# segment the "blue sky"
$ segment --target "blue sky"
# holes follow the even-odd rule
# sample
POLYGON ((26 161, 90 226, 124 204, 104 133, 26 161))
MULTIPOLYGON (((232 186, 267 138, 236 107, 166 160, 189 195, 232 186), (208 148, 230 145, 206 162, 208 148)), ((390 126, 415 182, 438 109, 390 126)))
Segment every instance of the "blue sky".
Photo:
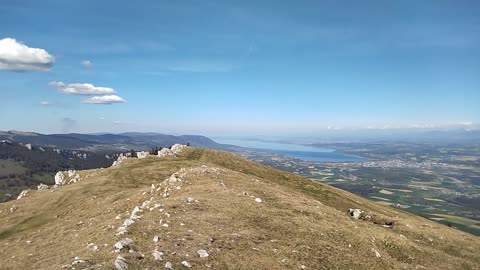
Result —
POLYGON ((243 134, 310 134, 336 129, 348 129, 478 127, 480 117, 480 4, 476 1, 328 1, 18 1, 2 0, 0 7, 0 39, 14 39, 16 43, 8 45, 0 46, 0 91, 2 98, 0 109, 0 130, 16 129, 48 133, 150 131, 179 134, 234 135, 243 134), (84 84, 92 84, 92 94, 72 94, 71 90, 85 91, 84 84), (104 98, 110 88, 119 99, 104 98), (33 49, 45 50, 40 56, 33 49))

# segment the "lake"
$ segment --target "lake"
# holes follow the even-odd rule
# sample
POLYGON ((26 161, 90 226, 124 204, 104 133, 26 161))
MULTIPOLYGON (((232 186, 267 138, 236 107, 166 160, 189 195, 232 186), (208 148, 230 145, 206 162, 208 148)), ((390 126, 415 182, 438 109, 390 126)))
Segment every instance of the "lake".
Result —
POLYGON ((268 142, 244 139, 215 138, 215 141, 222 144, 227 144, 249 148, 259 151, 273 153, 282 155, 307 161, 324 162, 360 162, 367 161, 367 159, 361 157, 339 153, 332 149, 326 149, 294 144, 280 143, 268 142))

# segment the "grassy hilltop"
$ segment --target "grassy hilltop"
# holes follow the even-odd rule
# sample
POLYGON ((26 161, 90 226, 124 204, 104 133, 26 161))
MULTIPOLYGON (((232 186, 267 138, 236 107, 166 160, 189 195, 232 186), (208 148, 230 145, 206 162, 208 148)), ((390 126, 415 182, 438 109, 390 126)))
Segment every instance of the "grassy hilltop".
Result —
POLYGON ((347 192, 288 173, 255 163, 226 152, 188 148, 176 157, 148 157, 144 159, 126 159, 118 166, 105 169, 80 171, 80 182, 53 189, 30 192, 25 198, 0 204, 0 269, 115 269, 115 264, 133 269, 164 269, 171 265, 173 269, 213 269, 477 269, 480 264, 480 238, 389 207, 383 206, 347 192), (356 220, 347 213, 349 208, 361 209, 364 213, 356 220), (126 219, 133 220, 122 235, 117 235, 126 219), (125 245, 116 243, 125 239, 132 242, 125 245))

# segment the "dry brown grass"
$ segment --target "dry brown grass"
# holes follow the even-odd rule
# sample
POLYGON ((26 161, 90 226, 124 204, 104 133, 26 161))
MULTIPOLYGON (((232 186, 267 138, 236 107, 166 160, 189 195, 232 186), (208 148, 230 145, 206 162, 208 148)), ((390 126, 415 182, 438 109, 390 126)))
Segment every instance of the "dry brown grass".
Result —
POLYGON ((146 256, 142 259, 136 258, 138 254, 121 253, 127 260, 130 269, 164 269, 165 262, 170 261, 175 269, 184 269, 180 262, 186 260, 196 269, 301 269, 302 265, 309 269, 475 269, 480 263, 478 252, 480 245, 478 237, 387 207, 379 205, 344 191, 248 161, 229 153, 189 148, 178 158, 149 158, 141 160, 128 160, 119 167, 96 171, 97 175, 77 183, 53 190, 33 192, 28 198, 0 204, 0 269, 57 269, 72 262, 76 256, 91 261, 91 269, 114 269, 113 263, 118 254, 112 252, 114 243, 127 236, 133 240, 132 249, 146 256), (133 224, 125 237, 115 236, 115 232, 133 209, 152 197, 150 190, 151 184, 159 184, 181 168, 195 168, 203 165, 225 169, 219 173, 187 174, 182 183, 172 183, 171 188, 182 187, 164 199, 160 190, 153 194, 154 200, 161 204, 170 217, 157 209, 144 211, 142 219, 133 224), (347 208, 359 208, 373 215, 372 221, 354 220, 346 214, 347 208), (164 254, 163 261, 154 261, 152 253, 156 246, 164 254), (199 259, 196 251, 206 249, 211 256, 199 259), (93 252, 87 246, 90 242, 100 247, 99 252, 93 252), (393 221, 395 225, 390 229, 381 225, 393 221), (191 197, 199 202, 187 203, 186 197, 191 197), (160 220, 169 224, 167 228, 160 225, 160 220), (14 204, 17 208, 12 214, 9 210, 14 204), (160 237, 157 245, 153 240, 155 235, 160 237), (262 203, 255 202, 255 197, 262 198, 262 203), (376 257, 374 249, 382 256, 376 257), (121 214, 120 221, 114 218, 121 214), (26 240, 34 241, 27 245, 26 240))

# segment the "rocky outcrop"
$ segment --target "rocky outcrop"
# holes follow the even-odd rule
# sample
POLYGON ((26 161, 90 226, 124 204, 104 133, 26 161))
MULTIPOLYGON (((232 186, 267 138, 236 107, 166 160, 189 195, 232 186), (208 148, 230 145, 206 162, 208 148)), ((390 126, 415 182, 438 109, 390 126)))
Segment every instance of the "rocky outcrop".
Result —
POLYGON ((55 178, 55 186, 62 186, 64 183, 64 177, 65 179, 63 172, 60 171, 56 173, 55 178))
POLYGON ((136 152, 137 156, 138 159, 142 159, 148 156, 149 154, 148 152, 142 151, 140 152, 136 152))
POLYGON ((111 167, 115 167, 120 165, 126 158, 127 160, 127 157, 122 154, 120 154, 117 159, 118 160, 114 161, 111 167))
POLYGON ((187 145, 175 144, 169 149, 170 148, 164 148, 159 151, 158 152, 158 157, 173 156, 175 156, 181 153, 183 149, 187 148, 188 147, 187 145))
POLYGON ((41 183, 37 186, 37 190, 44 190, 48 189, 48 185, 41 183))
POLYGON ((26 197, 31 190, 29 189, 25 189, 27 190, 23 190, 19 195, 17 198, 17 200, 22 199, 20 198, 26 197))

